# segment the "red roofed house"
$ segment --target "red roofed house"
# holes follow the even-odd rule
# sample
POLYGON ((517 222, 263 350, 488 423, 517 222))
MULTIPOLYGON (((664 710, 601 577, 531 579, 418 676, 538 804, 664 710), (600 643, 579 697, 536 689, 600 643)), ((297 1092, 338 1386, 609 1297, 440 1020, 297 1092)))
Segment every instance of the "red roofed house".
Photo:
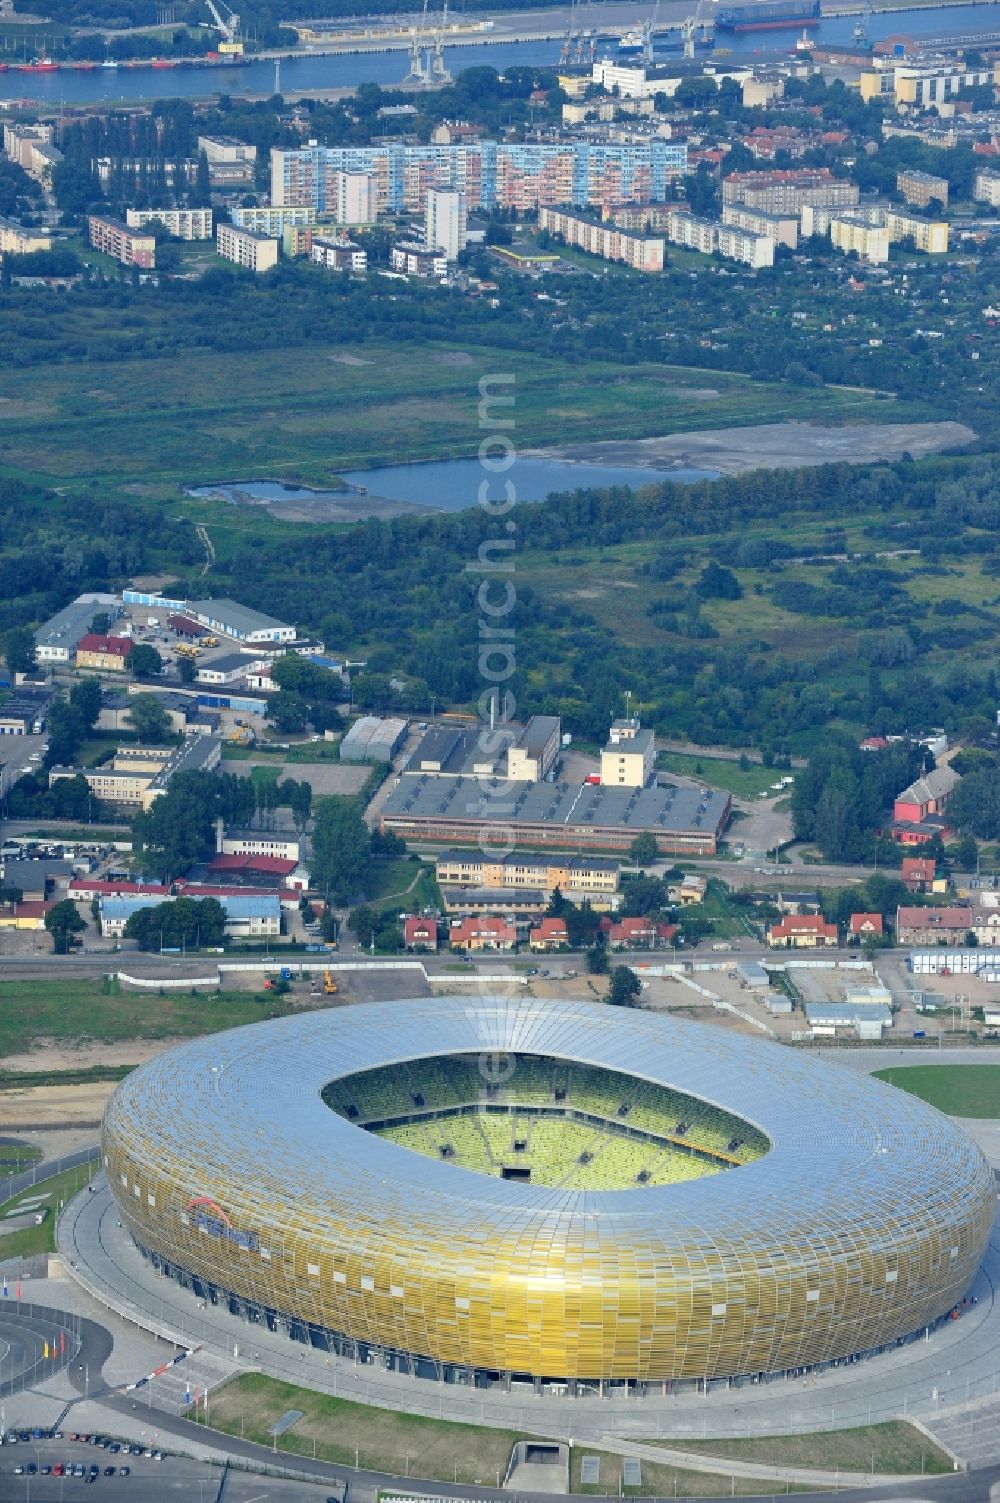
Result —
POLYGON ((125 671, 128 657, 133 650, 134 644, 131 638, 105 636, 97 633, 88 633, 81 638, 77 646, 75 661, 77 667, 121 672, 125 671))
POLYGON ((249 884, 257 885, 263 882, 273 884, 278 883, 286 887, 302 890, 308 889, 308 875, 295 859, 255 854, 227 854, 215 855, 207 866, 213 878, 224 881, 226 877, 239 877, 249 884))
POLYGON ((971 908, 959 906, 943 907, 901 907, 897 909, 896 934, 897 943, 922 946, 943 943, 952 946, 961 944, 972 926, 973 913, 971 908))
POLYGON ((44 930, 45 915, 55 906, 55 901, 23 900, 0 913, 0 927, 13 928, 19 930, 44 930))
POLYGON ((437 924, 434 919, 415 916, 409 916, 404 921, 404 941, 407 949, 420 949, 436 952, 438 947, 438 935, 437 924))
POLYGON ((851 937, 863 939, 870 936, 882 936, 884 932, 882 915, 878 913, 859 912, 850 914, 849 932, 851 937))
POLYGON ((774 947, 815 948, 836 945, 838 941, 837 925, 828 923, 819 915, 787 915, 778 923, 772 925, 768 931, 768 943, 774 947))
POLYGON ((671 944, 678 931, 678 926, 656 922, 650 919, 626 917, 616 922, 606 922, 602 920, 601 927, 605 929, 611 949, 651 949, 671 944))
POLYGON ((889 745, 888 741, 885 737, 874 735, 864 738, 859 744, 859 749, 863 751, 879 751, 887 749, 889 745))
POLYGON ((530 949, 541 951, 554 950, 561 946, 568 946, 569 938, 566 924, 563 919, 554 917, 544 917, 538 927, 531 929, 529 936, 530 949))
POLYGON ((162 884, 146 883, 125 880, 115 881, 102 880, 91 877, 78 877, 71 880, 68 885, 68 897, 75 901, 87 901, 106 896, 126 896, 151 894, 165 899, 170 896, 170 888, 162 884))
POLYGON ((485 950, 510 951, 516 946, 516 927, 502 918, 491 916, 469 917, 452 926, 449 932, 449 943, 452 949, 462 948, 468 951, 481 951, 485 950))
POLYGON ((910 892, 919 892, 926 891, 933 885, 936 874, 936 864, 934 859, 909 856, 903 858, 901 870, 902 880, 910 892))

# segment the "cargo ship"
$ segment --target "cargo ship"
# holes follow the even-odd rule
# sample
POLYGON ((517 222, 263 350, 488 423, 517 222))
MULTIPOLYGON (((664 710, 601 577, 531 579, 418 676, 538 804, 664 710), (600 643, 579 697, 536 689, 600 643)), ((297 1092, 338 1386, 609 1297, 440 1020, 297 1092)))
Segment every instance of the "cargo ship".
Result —
POLYGON ((818 25, 821 21, 820 0, 757 0, 757 3, 722 5, 715 16, 715 26, 717 30, 744 32, 818 25))

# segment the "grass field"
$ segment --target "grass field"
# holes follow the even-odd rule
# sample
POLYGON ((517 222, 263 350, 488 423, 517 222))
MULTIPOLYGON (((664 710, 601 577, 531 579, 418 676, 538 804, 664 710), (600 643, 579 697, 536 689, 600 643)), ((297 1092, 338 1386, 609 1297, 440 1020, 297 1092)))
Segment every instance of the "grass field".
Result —
POLYGON ((847 1471, 910 1475, 951 1473, 951 1458, 919 1431, 905 1421, 892 1421, 886 1423, 835 1431, 733 1440, 683 1441, 683 1449, 739 1460, 847 1471))
POLYGON ((27 1050, 38 1039, 107 1043, 129 1040, 197 1036, 284 1014, 287 1008, 269 998, 262 1005, 250 993, 187 994, 106 990, 101 982, 61 978, 57 981, 5 981, 0 1016, 0 1058, 27 1050))
POLYGON ((30 1187, 0 1206, 0 1226, 4 1217, 33 1209, 35 1204, 48 1211, 41 1225, 29 1226, 0 1237, 0 1264, 6 1263, 9 1269, 12 1259, 28 1257, 35 1254, 55 1251, 55 1224, 60 1208, 83 1189, 100 1167, 100 1158, 95 1159, 46 1179, 39 1178, 36 1184, 30 1187))
MULTIPOLYGON (((289 1409, 302 1410, 302 1418, 277 1441, 279 1451, 315 1456, 337 1463, 429 1480, 498 1486, 506 1471, 513 1445, 524 1433, 410 1416, 334 1398, 256 1374, 246 1374, 230 1382, 212 1395, 209 1417, 210 1427, 273 1446, 268 1427, 289 1409)), ((702 1474, 643 1462, 644 1485, 638 1489, 624 1489, 624 1495, 709 1497, 732 1493, 730 1478, 721 1474, 702 1474)), ((573 1492, 617 1491, 621 1458, 606 1455, 601 1466, 606 1485, 596 1489, 571 1486, 573 1492)), ((751 1496, 770 1491, 763 1483, 736 1481, 735 1496, 751 1496)), ((579 1482, 579 1447, 574 1447, 573 1482, 579 1482)))
MULTIPOLYGON (((727 374, 661 366, 578 363, 489 348, 415 348, 362 343, 348 365, 343 351, 308 347, 260 354, 201 351, 175 359, 57 364, 0 373, 6 418, 2 473, 71 488, 96 482, 114 494, 176 499, 185 485, 252 478, 292 479, 315 485, 328 484, 340 472, 388 462, 469 455, 479 442, 477 382, 482 372, 501 368, 517 377, 518 435, 520 445, 651 435, 693 428, 796 418, 865 420, 871 413, 870 394, 757 382, 727 374)), ((231 528, 239 525, 239 514, 220 502, 214 512, 231 528)), ((202 518, 211 510, 208 502, 184 502, 202 518)))
POLYGON ((736 761, 705 756, 690 756, 682 753, 660 752, 657 757, 657 770, 703 780, 708 785, 726 790, 740 797, 751 798, 771 789, 771 785, 785 774, 753 763, 745 772, 736 761))
POLYGON ((996 1065, 911 1066, 892 1068, 876 1072, 877 1078, 917 1096, 945 1113, 961 1117, 987 1119, 1000 1118, 1000 1064, 996 1065))
POLYGON ((416 863, 405 858, 374 861, 369 905, 376 908, 389 907, 404 897, 406 911, 417 911, 427 906, 440 906, 441 900, 432 865, 416 863))
POLYGON ((290 1408, 302 1410, 303 1418, 277 1442, 282 1452, 315 1455, 334 1462, 361 1467, 427 1479, 493 1486, 506 1470, 514 1442, 523 1436, 516 1432, 439 1421, 387 1411, 318 1393, 256 1374, 244 1374, 212 1394, 209 1418, 212 1427, 271 1445, 268 1427, 290 1408))

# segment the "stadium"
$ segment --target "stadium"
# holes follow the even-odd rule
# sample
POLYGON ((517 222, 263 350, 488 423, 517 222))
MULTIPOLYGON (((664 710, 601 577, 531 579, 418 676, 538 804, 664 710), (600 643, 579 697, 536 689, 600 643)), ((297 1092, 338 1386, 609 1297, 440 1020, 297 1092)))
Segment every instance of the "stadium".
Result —
POLYGON ((919 1101, 863 1076, 724 1030, 606 1006, 516 998, 431 998, 310 1013, 205 1038, 172 1050, 134 1071, 112 1095, 104 1121, 102 1151, 120 1217, 146 1259, 198 1297, 315 1347, 416 1377, 550 1393, 647 1392, 821 1365, 890 1347, 949 1317, 975 1275, 992 1225, 996 1192, 988 1162, 961 1129, 919 1101))

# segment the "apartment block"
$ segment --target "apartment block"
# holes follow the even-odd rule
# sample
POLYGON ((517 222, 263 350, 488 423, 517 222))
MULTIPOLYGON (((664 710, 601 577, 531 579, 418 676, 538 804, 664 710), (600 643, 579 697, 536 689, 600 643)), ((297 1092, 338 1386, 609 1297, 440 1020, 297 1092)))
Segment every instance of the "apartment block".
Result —
POLYGON ((275 266, 278 261, 278 241, 274 238, 239 229, 230 224, 219 224, 216 234, 217 251, 220 256, 259 275, 275 266))
POLYGON ((40 183, 46 183, 50 176, 52 168, 63 156, 52 144, 54 126, 42 124, 30 125, 5 123, 3 127, 4 152, 11 161, 16 163, 30 176, 40 183))
POLYGON ((426 193, 425 226, 424 240, 429 247, 443 250, 448 261, 454 262, 467 245, 467 208, 464 194, 455 189, 431 188, 426 193))
POLYGON ((307 227, 315 224, 317 217, 315 209, 310 206, 298 207, 265 205, 261 206, 233 206, 230 215, 232 224, 237 228, 278 239, 288 227, 307 227))
POLYGON ((143 229, 153 222, 161 223, 171 235, 186 241, 209 240, 213 237, 213 210, 209 208, 141 210, 129 208, 126 213, 126 224, 131 229, 143 229))
POLYGON ((752 208, 741 202, 724 204, 722 212, 722 224, 769 238, 777 245, 781 245, 791 250, 797 249, 799 234, 799 217, 793 213, 775 213, 752 208))
POLYGON ((845 250, 859 250, 859 244, 864 243, 867 251, 863 258, 870 259, 873 254, 877 263, 884 261, 882 236, 876 234, 866 241, 857 231, 862 225, 876 231, 885 230, 888 245, 911 237, 916 251, 928 253, 945 253, 949 244, 949 225, 943 221, 929 220, 917 215, 908 213, 891 204, 862 204, 847 212, 824 206, 804 206, 801 217, 802 236, 830 234, 835 247, 845 250), (854 228, 840 228, 834 236, 833 224, 846 222, 854 228))
POLYGON ((928 220, 918 215, 908 214, 888 206, 885 210, 884 222, 889 232, 891 243, 910 237, 914 242, 915 249, 920 252, 941 254, 947 252, 949 245, 949 224, 944 221, 928 220))
POLYGON ((316 231, 313 225, 289 225, 282 232, 280 238, 280 245, 281 253, 285 258, 292 259, 311 256, 313 243, 316 231))
POLYGON ((800 213, 804 204, 822 204, 834 206, 851 206, 859 201, 859 189, 854 183, 834 177, 829 169, 797 169, 736 173, 728 174, 722 181, 722 204, 741 203, 747 207, 777 214, 800 213))
POLYGON ((444 251, 415 242, 400 242, 393 246, 390 253, 390 264, 392 269, 408 276, 427 277, 446 277, 448 268, 447 258, 444 251))
POLYGON ((155 240, 153 236, 133 229, 117 221, 97 216, 90 216, 88 222, 89 242, 96 250, 112 257, 124 265, 150 269, 155 267, 155 240))
POLYGON ((313 145, 292 150, 272 150, 271 199, 275 205, 312 205, 323 215, 337 212, 340 173, 359 173, 373 177, 378 212, 425 212, 428 190, 444 188, 463 192, 469 210, 502 207, 528 210, 542 206, 571 205, 579 207, 613 208, 625 203, 664 202, 673 179, 687 170, 687 146, 682 142, 657 140, 634 143, 502 143, 487 141, 455 145, 421 145, 391 144, 361 147, 328 147, 313 145))
POLYGON ((915 108, 924 110, 942 105, 962 91, 976 87, 992 86, 1000 83, 1000 66, 995 62, 973 69, 949 63, 922 66, 910 64, 897 64, 893 71, 893 96, 897 108, 915 108))
POLYGON ((670 216, 667 236, 670 242, 706 254, 718 253, 730 259, 734 259, 756 268, 773 266, 775 241, 768 236, 722 222, 702 219, 685 212, 678 212, 670 216))
POLYGON ((993 207, 1000 207, 1000 173, 989 170, 978 172, 975 179, 974 192, 974 197, 977 201, 984 202, 993 207))
POLYGON ((0 257, 9 254, 26 254, 38 251, 49 251, 52 247, 51 235, 46 231, 25 227, 12 220, 0 218, 0 257))
POLYGON ((948 202, 949 188, 948 179, 913 169, 909 169, 898 172, 896 182, 897 190, 909 204, 918 207, 928 207, 932 200, 936 200, 945 208, 948 202))
POLYGON ((641 271, 661 272, 664 265, 664 239, 634 233, 616 226, 601 225, 591 220, 563 211, 544 207, 539 209, 539 227, 559 236, 564 242, 606 260, 623 263, 641 271))
POLYGON ((310 257, 313 263, 332 270, 363 273, 367 271, 367 252, 352 241, 314 237, 310 257))
POLYGON ((379 204, 378 183, 373 173, 341 171, 334 174, 332 216, 337 225, 358 226, 374 223, 378 214, 379 204))
POLYGON ((670 204, 625 204, 611 211, 609 217, 611 221, 622 229, 633 231, 646 231, 663 234, 668 230, 670 214, 680 212, 680 204, 670 204))
POLYGON ((831 241, 834 247, 847 253, 854 251, 861 259, 873 264, 883 264, 889 260, 890 234, 885 224, 872 223, 870 217, 862 214, 844 214, 831 219, 829 228, 831 241))

